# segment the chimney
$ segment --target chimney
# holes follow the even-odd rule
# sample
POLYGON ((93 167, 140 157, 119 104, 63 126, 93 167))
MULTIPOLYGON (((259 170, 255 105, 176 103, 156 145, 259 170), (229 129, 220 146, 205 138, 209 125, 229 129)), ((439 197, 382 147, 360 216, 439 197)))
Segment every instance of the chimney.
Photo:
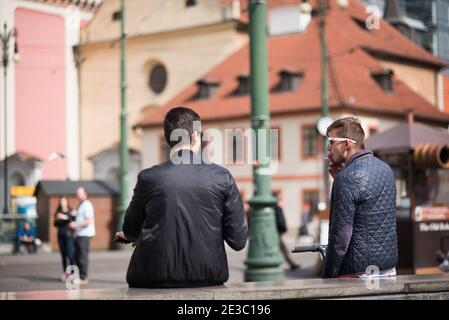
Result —
POLYGON ((385 5, 384 12, 384 19, 396 21, 401 19, 405 14, 404 9, 401 5, 399 1, 400 0, 387 0, 385 5))
POLYGON ((407 123, 410 125, 414 123, 414 114, 413 109, 409 109, 408 111, 407 109, 407 123))

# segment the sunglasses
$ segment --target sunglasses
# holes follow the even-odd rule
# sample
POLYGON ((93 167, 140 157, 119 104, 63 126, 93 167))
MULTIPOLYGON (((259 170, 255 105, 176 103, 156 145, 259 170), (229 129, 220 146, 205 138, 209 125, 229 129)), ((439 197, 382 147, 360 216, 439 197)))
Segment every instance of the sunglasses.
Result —
POLYGON ((355 144, 358 143, 355 140, 347 138, 331 137, 326 138, 328 139, 330 145, 331 145, 335 142, 338 142, 347 141, 351 142, 355 144))

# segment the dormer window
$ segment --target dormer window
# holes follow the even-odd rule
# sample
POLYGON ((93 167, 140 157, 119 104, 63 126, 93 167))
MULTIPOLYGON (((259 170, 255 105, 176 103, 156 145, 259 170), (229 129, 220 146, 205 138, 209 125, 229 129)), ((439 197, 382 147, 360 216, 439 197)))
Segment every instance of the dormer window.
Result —
POLYGON ((304 75, 302 72, 299 72, 291 70, 284 69, 279 72, 279 76, 280 80, 278 85, 275 89, 275 91, 285 92, 286 91, 293 91, 299 86, 303 79, 304 75))
POLYGON ((358 19, 354 18, 352 18, 352 19, 357 26, 361 29, 366 32, 368 32, 371 30, 369 29, 368 29, 365 21, 363 20, 358 19))
POLYGON ((213 81, 204 79, 200 79, 202 80, 197 81, 198 91, 197 95, 197 99, 208 99, 212 97, 214 95, 218 88, 219 84, 217 81, 213 81))
POLYGON ((247 75, 240 75, 237 77, 238 85, 238 86, 236 90, 235 91, 235 95, 248 95, 250 92, 250 83, 249 76, 247 75))
POLYGON ((390 69, 388 69, 383 71, 371 72, 371 75, 376 82, 385 92, 392 93, 393 91, 393 80, 392 82, 393 71, 390 69))

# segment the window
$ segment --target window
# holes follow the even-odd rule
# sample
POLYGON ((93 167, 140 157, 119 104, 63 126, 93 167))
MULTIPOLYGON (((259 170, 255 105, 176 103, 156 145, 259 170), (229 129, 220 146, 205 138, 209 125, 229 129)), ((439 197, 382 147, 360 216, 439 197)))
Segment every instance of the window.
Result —
POLYGON ((302 126, 302 157, 305 158, 314 157, 318 155, 319 151, 319 142, 320 140, 315 126, 313 125, 302 126))
POLYGON ((389 93, 393 92, 393 85, 392 81, 393 71, 389 69, 387 69, 387 70, 379 72, 372 72, 371 75, 376 82, 384 91, 389 93))
POLYGON ((371 30, 367 28, 365 21, 353 18, 353 20, 357 26, 361 29, 366 32, 368 32, 371 30))
POLYGON ((198 90, 197 95, 197 99, 210 99, 214 95, 218 88, 219 84, 218 82, 202 79, 198 81, 197 82, 198 90))
POLYGON ((149 79, 149 83, 148 81, 149 86, 154 93, 159 94, 165 89, 167 82, 167 71, 163 64, 159 64, 161 63, 154 65, 150 72, 149 79))
POLYGON ((237 96, 244 95, 248 95, 250 92, 250 83, 249 76, 245 75, 241 75, 237 77, 238 82, 238 86, 236 90, 235 91, 234 95, 239 95, 237 96))
POLYGON ((292 91, 296 89, 299 86, 303 79, 304 75, 303 73, 298 72, 290 70, 281 70, 279 73, 280 80, 277 86, 276 85, 275 91, 279 92, 292 91))
POLYGON ((121 11, 119 10, 114 12, 113 12, 112 16, 112 20, 114 21, 118 21, 121 20, 121 11))
POLYGON ((166 161, 170 159, 170 150, 171 150, 170 146, 166 143, 165 139, 164 135, 160 136, 160 161, 161 163, 166 161))

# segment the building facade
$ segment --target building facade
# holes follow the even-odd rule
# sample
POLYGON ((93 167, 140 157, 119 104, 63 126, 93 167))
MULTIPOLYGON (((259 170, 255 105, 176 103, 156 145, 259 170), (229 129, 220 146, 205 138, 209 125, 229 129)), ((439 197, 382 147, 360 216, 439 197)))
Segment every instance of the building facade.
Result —
POLYGON ((449 0, 428 0, 424 1, 420 0, 361 0, 366 6, 377 6, 383 17, 410 39, 436 56, 449 63, 449 0))
MULTIPOLYGON (((126 66, 127 89, 128 143, 130 148, 137 151, 131 159, 131 166, 141 169, 141 150, 142 132, 131 127, 143 117, 166 103, 195 79, 202 76, 212 67, 225 59, 247 42, 246 34, 240 30, 243 26, 240 20, 240 1, 199 0, 193 1, 134 0, 125 2, 125 18, 127 30, 126 66)), ((118 151, 116 146, 120 140, 120 89, 119 6, 119 0, 105 1, 89 27, 83 30, 80 51, 83 61, 80 68, 81 80, 81 174, 84 179, 97 178, 105 178, 97 168, 107 167, 109 172, 119 171, 118 151), (106 152, 110 153, 111 157, 95 157, 106 152)), ((130 174, 128 180, 131 195, 138 175, 130 174)))
MULTIPOLYGON (((16 30, 16 36, 9 39, 9 62, 6 79, 2 76, 0 82, 0 113, 1 131, 0 152, 2 159, 8 156, 8 178, 11 183, 20 182, 34 186, 41 177, 49 179, 79 179, 78 85, 73 46, 79 44, 79 29, 90 21, 101 2, 92 0, 74 2, 65 0, 56 2, 45 1, 3 0, 0 3, 0 23, 4 32, 3 26, 7 25, 7 30, 16 30), (36 167, 31 170, 22 170, 23 164, 15 162, 33 158, 32 164, 36 167)), ((3 207, 4 176, 2 173, 0 184, 0 199, 3 207)), ((1 165, 3 173, 3 160, 1 165)))
MULTIPOLYGON (((357 116, 361 121, 367 136, 386 130, 406 120, 408 114, 413 113, 416 120, 447 130, 449 122, 449 115, 445 115, 443 93, 439 84, 445 63, 410 41, 389 24, 382 20, 382 28, 372 30, 361 27, 368 16, 363 6, 357 1, 351 1, 346 9, 337 8, 336 1, 331 1, 331 8, 326 18, 326 33, 328 52, 328 79, 330 116, 335 119, 350 115, 357 116)), ((331 178, 324 172, 322 139, 316 129, 317 120, 321 117, 321 51, 318 18, 312 13, 311 22, 302 33, 277 34, 268 38, 269 104, 271 115, 270 127, 278 132, 277 154, 272 157, 273 171, 271 187, 274 193, 281 193, 284 200, 287 223, 291 232, 297 232, 301 219, 302 209, 305 202, 312 202, 315 206, 329 197, 324 190, 324 181, 331 178)), ((231 56, 211 69, 202 77, 197 79, 172 100, 140 121, 137 126, 143 130, 142 159, 144 167, 149 167, 167 159, 168 148, 163 141, 162 122, 166 112, 174 106, 183 105, 194 109, 202 117, 202 130, 214 129, 221 133, 219 147, 222 157, 221 164, 230 170, 237 182, 243 198, 248 201, 253 194, 252 173, 252 164, 243 156, 236 155, 238 147, 245 152, 254 149, 249 139, 247 146, 240 147, 237 141, 242 139, 242 131, 250 128, 249 63, 249 46, 246 45, 231 56)))

